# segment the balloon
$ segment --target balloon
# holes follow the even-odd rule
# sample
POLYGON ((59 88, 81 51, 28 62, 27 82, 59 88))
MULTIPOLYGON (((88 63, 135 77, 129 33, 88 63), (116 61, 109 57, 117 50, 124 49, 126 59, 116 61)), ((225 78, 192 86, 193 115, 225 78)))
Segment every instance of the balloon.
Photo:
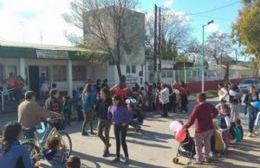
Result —
POLYGON ((182 130, 183 125, 178 121, 173 121, 170 125, 169 127, 171 131, 176 132, 178 132, 181 128, 182 130))
POLYGON ((185 140, 187 136, 187 132, 183 129, 180 130, 176 133, 175 138, 179 143, 181 143, 185 140))
POLYGON ((258 110, 260 107, 260 101, 254 101, 253 103, 253 107, 257 108, 258 110))

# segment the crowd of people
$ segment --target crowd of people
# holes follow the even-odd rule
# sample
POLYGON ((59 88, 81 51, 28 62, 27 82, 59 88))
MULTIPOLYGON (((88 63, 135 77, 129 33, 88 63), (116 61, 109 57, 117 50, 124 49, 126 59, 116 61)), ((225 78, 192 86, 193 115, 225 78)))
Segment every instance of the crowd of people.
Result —
MULTIPOLYGON (((188 90, 184 82, 176 83, 169 85, 163 83, 151 84, 146 82, 144 87, 140 87, 137 83, 131 89, 126 85, 124 75, 118 84, 110 88, 106 79, 102 81, 98 80, 94 83, 86 83, 84 87, 78 89, 73 91, 73 98, 66 95, 61 96, 55 85, 52 86, 47 96, 47 90, 42 89, 41 95, 46 99, 43 108, 36 101, 37 94, 33 91, 29 91, 25 92, 24 99, 18 106, 18 122, 11 122, 6 125, 3 132, 3 139, 0 143, 0 164, 6 165, 12 163, 14 168, 16 164, 22 164, 26 167, 39 167, 42 161, 36 158, 31 158, 26 150, 19 142, 20 136, 34 138, 36 129, 43 119, 52 118, 64 118, 64 122, 66 126, 70 126, 73 119, 73 111, 77 112, 77 121, 82 122, 81 133, 82 136, 97 135, 104 145, 103 157, 111 156, 109 148, 111 147, 110 138, 110 131, 112 124, 115 138, 116 156, 111 162, 115 163, 120 161, 120 149, 122 145, 124 156, 124 165, 129 164, 129 155, 126 140, 127 132, 130 125, 138 132, 140 130, 147 112, 160 112, 162 117, 168 117, 168 112, 178 113, 188 113, 188 90), (95 131, 93 122, 97 120, 97 134, 95 131)), ((241 102, 241 95, 239 89, 235 84, 231 83, 226 88, 223 84, 219 84, 218 89, 219 103, 216 107, 211 104, 206 102, 206 96, 203 92, 197 95, 197 100, 198 104, 194 107, 187 123, 183 125, 183 129, 188 129, 195 123, 195 145, 198 163, 207 162, 211 151, 223 154, 227 152, 229 144, 241 141, 243 135, 243 131, 239 117, 238 107, 241 102), (224 142, 223 148, 220 149, 214 145, 218 141, 224 142), (202 146, 206 147, 202 155, 202 146), (218 138, 218 132, 220 132, 220 141, 218 138)), ((54 165, 58 164, 72 168, 78 168, 80 163, 79 158, 74 156, 69 158, 61 144, 61 139, 54 137, 47 138, 47 148, 44 152, 44 158, 54 165)), ((245 112, 248 116, 248 126, 249 132, 248 136, 253 137, 260 118, 259 107, 256 107, 254 103, 259 100, 259 96, 254 86, 251 86, 248 93, 243 101, 246 105, 245 112)), ((42 73, 41 88, 45 87, 47 79, 42 73)), ((10 74, 11 78, 14 75, 10 74)))
POLYGON ((190 116, 188 122, 182 127, 187 131, 194 123, 195 127, 195 135, 194 139, 195 143, 196 159, 196 163, 201 164, 204 162, 208 162, 211 159, 210 154, 215 155, 223 155, 227 154, 229 145, 234 144, 241 142, 244 136, 244 130, 241 123, 239 112, 240 103, 245 103, 245 115, 247 115, 248 121, 248 137, 256 137, 256 131, 258 128, 260 116, 259 108, 260 110, 259 94, 256 90, 255 86, 250 86, 249 90, 244 99, 242 99, 243 95, 240 91, 236 84, 230 82, 226 87, 222 84, 218 84, 218 91, 219 103, 215 106, 207 102, 206 101, 206 94, 202 93, 198 94, 196 99, 197 103, 193 109, 190 116), (201 151, 204 145, 204 153, 201 151))
POLYGON ((15 101, 19 103, 23 98, 24 88, 25 84, 25 80, 20 76, 17 76, 13 74, 15 73, 10 73, 8 78, 6 80, 2 79, 0 79, 0 92, 4 92, 2 91, 7 90, 11 93, 10 94, 8 98, 10 100, 15 101))

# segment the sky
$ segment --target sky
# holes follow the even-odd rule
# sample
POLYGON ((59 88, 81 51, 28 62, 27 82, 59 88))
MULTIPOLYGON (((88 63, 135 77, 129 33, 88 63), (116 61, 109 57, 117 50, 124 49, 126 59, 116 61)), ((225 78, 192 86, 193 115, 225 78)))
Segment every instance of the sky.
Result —
MULTIPOLYGON (((80 31, 65 22, 61 15, 70 11, 70 2, 73 0, 0 0, 0 40, 34 43, 38 43, 60 45, 71 45, 64 35, 66 32, 80 34, 80 31)), ((207 35, 213 32, 217 31, 225 33, 231 33, 231 26, 232 22, 235 22, 238 15, 238 12, 241 7, 240 0, 165 0, 140 0, 136 10, 149 14, 152 14, 154 9, 154 4, 182 14, 188 18, 187 20, 191 26, 192 30, 192 35, 200 41, 202 36, 202 25, 213 19, 215 23, 207 26, 205 31, 207 35), (213 11, 199 14, 198 13, 228 5, 229 4, 233 5, 213 11)))

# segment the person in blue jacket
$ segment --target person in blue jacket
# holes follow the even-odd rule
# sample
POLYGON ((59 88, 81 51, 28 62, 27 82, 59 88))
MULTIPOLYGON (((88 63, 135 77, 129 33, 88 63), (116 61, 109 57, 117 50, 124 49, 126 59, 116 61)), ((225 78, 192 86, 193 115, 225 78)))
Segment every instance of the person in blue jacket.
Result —
POLYGON ((84 88, 81 97, 82 95, 82 108, 84 116, 84 121, 82 127, 82 136, 87 136, 88 134, 85 129, 88 122, 90 123, 90 128, 91 134, 95 134, 93 130, 93 121, 92 123, 93 117, 94 102, 93 100, 92 85, 88 83, 87 83, 84 88))
POLYGON ((18 142, 22 129, 20 124, 17 122, 10 122, 5 125, 3 133, 3 138, 0 143, 0 167, 7 168, 15 168, 19 167, 32 168, 34 167, 31 158, 30 158, 28 150, 18 142))

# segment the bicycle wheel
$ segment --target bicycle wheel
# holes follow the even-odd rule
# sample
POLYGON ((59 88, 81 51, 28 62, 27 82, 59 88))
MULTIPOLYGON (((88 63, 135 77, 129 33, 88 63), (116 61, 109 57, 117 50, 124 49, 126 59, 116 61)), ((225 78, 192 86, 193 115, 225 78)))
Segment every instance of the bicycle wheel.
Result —
POLYGON ((65 146, 65 150, 67 151, 68 155, 70 155, 72 151, 72 142, 70 137, 69 134, 63 131, 60 131, 59 133, 61 137, 61 144, 65 146))
POLYGON ((28 151, 31 157, 37 156, 40 152, 40 150, 38 146, 37 147, 34 143, 27 141, 29 142, 22 142, 21 145, 25 147, 28 151))

